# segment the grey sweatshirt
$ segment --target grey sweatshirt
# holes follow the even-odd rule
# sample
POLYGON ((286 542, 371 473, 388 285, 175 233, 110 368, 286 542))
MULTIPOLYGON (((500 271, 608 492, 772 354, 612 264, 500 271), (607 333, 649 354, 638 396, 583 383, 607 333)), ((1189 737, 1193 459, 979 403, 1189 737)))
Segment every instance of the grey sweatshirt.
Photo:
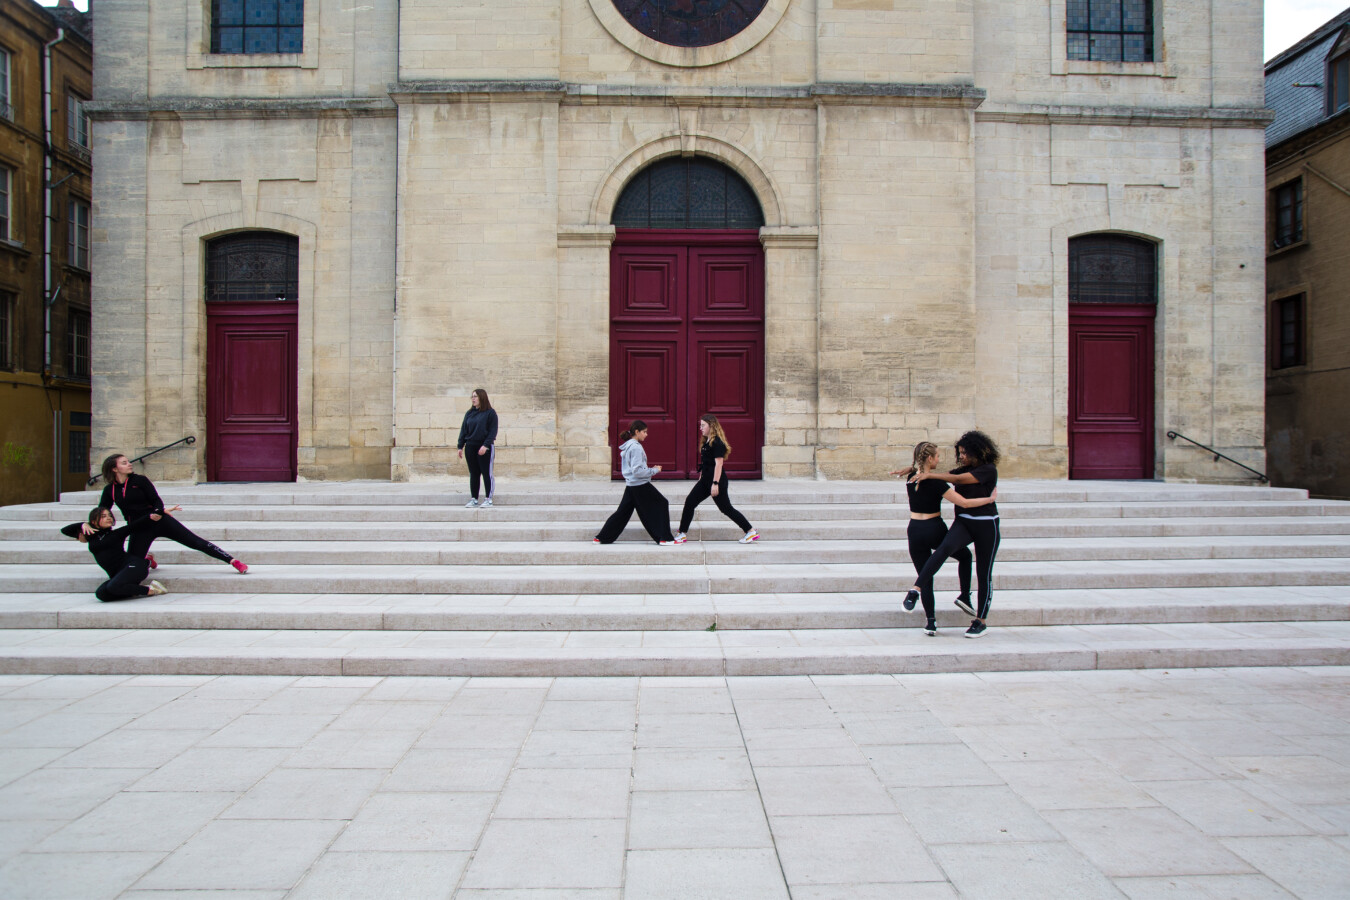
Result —
POLYGON ((657 474, 656 469, 648 466, 645 451, 641 443, 635 439, 630 439, 620 446, 621 464, 621 471, 627 486, 637 486, 651 482, 653 475, 657 474))

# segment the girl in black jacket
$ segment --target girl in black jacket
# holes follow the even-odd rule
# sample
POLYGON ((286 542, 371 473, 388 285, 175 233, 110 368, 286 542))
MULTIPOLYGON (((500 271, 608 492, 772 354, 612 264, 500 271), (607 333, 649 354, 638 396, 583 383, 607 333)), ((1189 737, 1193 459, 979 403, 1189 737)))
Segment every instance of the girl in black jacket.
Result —
POLYGON ((92 510, 86 523, 74 523, 61 529, 62 533, 87 544, 96 562, 110 578, 96 589, 95 594, 100 601, 109 602, 167 593, 166 588, 156 580, 147 587, 141 584, 149 573, 149 563, 144 557, 128 554, 123 547, 128 534, 142 530, 149 520, 143 519, 115 529, 116 519, 110 509, 100 506, 92 510))
MULTIPOLYGON (((177 506, 166 510, 152 482, 146 477, 133 472, 132 463, 124 455, 116 454, 106 458, 101 469, 106 483, 99 506, 110 510, 115 504, 128 522, 137 522, 144 517, 147 521, 143 529, 132 534, 127 551, 129 555, 140 558, 147 557, 151 543, 157 538, 166 538, 230 564, 242 575, 248 571, 248 566, 219 547, 193 533, 174 518, 171 513, 182 508, 177 506)), ((91 533, 86 525, 84 531, 87 536, 91 533)))
POLYGON ((495 443, 498 426, 498 418, 484 389, 479 388, 471 392, 471 407, 465 414, 458 440, 458 457, 466 461, 469 470, 471 499, 465 506, 471 508, 479 507, 479 494, 480 476, 484 484, 485 498, 480 505, 485 508, 492 508, 494 488, 493 465, 495 458, 495 443))

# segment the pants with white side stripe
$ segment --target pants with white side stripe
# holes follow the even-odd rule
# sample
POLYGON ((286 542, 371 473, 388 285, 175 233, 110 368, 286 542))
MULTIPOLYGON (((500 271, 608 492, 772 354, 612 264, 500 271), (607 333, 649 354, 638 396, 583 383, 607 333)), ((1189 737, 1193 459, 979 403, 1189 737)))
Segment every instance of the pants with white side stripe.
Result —
POLYGON ((992 569, 1000 541, 999 519, 995 518, 975 519, 958 514, 946 537, 924 566, 915 582, 922 592, 931 592, 933 578, 946 559, 973 543, 975 547, 975 567, 978 586, 976 608, 978 618, 983 619, 987 617, 992 597, 992 569))

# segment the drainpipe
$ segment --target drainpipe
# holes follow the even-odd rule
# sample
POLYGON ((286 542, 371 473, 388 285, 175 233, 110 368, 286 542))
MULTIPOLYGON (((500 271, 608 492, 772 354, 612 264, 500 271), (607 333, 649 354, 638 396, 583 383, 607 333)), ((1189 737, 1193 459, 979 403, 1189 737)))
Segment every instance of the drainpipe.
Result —
MULTIPOLYGON (((43 58, 43 109, 45 148, 44 161, 44 207, 43 256, 44 346, 43 381, 48 384, 52 377, 52 345, 51 310, 56 298, 52 285, 51 227, 52 215, 52 173, 54 149, 52 139, 52 48, 66 38, 64 28, 58 28, 56 37, 44 45, 43 58)), ((59 500, 61 479, 60 412, 55 412, 53 427, 53 489, 55 498, 59 500)))

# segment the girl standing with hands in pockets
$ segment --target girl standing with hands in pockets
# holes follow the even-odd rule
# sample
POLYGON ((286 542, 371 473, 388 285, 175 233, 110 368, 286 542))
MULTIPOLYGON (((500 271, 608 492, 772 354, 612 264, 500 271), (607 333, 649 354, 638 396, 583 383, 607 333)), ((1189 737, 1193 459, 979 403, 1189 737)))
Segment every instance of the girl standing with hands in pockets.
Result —
POLYGON ((661 471, 661 466, 650 467, 642 445, 648 435, 647 423, 637 419, 619 436, 621 443, 619 448, 622 474, 626 485, 619 507, 608 519, 593 542, 601 544, 612 544, 624 530, 635 510, 648 534, 660 545, 674 545, 674 539, 670 531, 669 502, 651 482, 652 477, 661 471))
POLYGON ((684 543, 696 509, 704 500, 711 496, 719 510, 745 532, 739 543, 750 543, 759 540, 759 536, 748 520, 732 506, 728 494, 728 480, 723 466, 732 449, 716 416, 710 413, 700 417, 700 451, 699 480, 691 490, 685 502, 678 532, 674 537, 675 543, 684 543))

